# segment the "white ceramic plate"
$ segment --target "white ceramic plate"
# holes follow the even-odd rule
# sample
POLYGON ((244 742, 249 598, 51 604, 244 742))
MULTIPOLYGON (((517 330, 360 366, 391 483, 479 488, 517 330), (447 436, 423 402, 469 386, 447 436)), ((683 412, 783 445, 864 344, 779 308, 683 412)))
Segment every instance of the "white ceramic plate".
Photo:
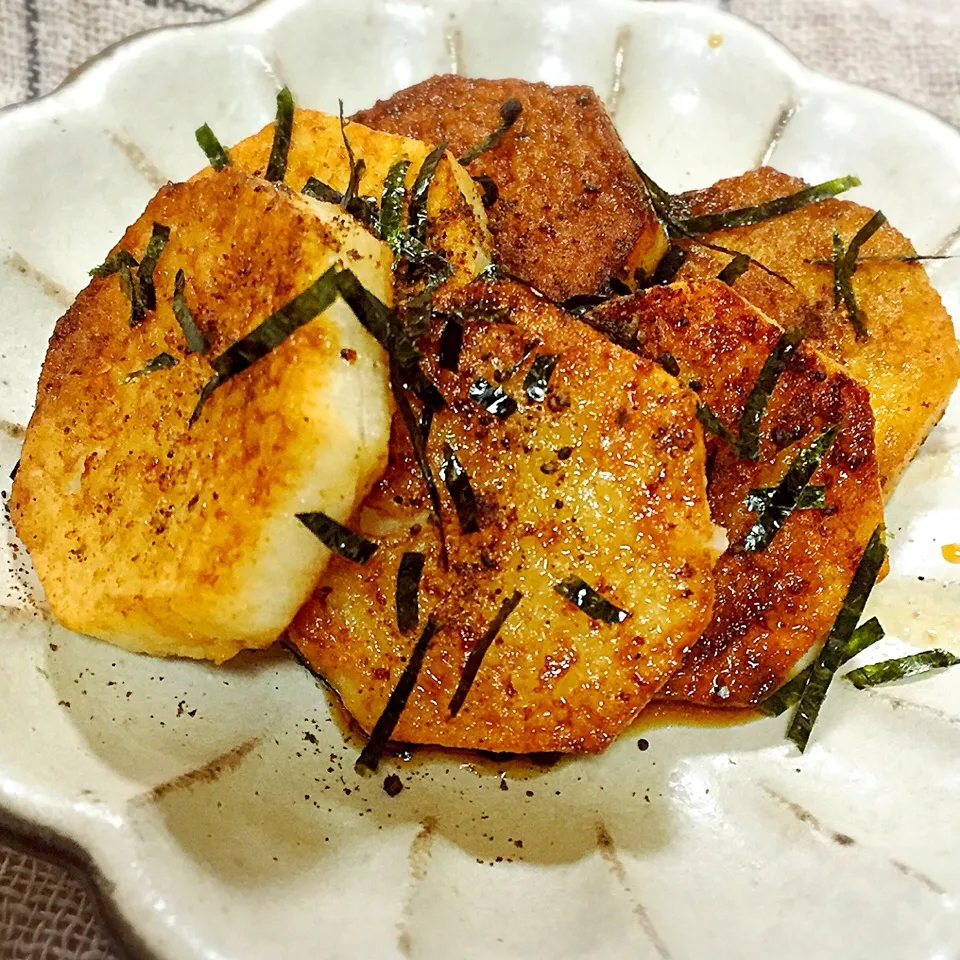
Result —
MULTIPOLYGON (((782 719, 731 728, 665 728, 646 731, 647 752, 627 735, 602 757, 568 761, 549 771, 480 768, 453 754, 403 764, 404 791, 395 799, 352 773, 357 743, 347 742, 314 682, 288 659, 267 655, 219 669, 129 655, 55 627, 32 596, 31 574, 7 531, 0 686, 0 802, 8 812, 86 849, 117 911, 148 951, 164 958, 660 958, 943 958, 960 956, 960 673, 861 694, 838 682, 803 759, 784 740, 782 719)), ((628 145, 654 177, 670 189, 699 186, 765 160, 813 181, 853 171, 863 177, 862 200, 882 207, 924 252, 960 248, 960 135, 931 116, 888 97, 813 75, 761 31, 702 6, 610 0, 272 0, 227 23, 157 32, 115 49, 54 95, 0 116, 0 418, 0 477, 14 464, 49 332, 86 275, 166 179, 183 179, 202 163, 191 132, 205 120, 229 143, 271 119, 277 85, 286 81, 303 104, 332 111, 341 96, 348 112, 439 70, 591 84, 607 99, 628 145)), ((956 402, 909 471, 889 510, 893 570, 871 603, 891 634, 880 655, 937 645, 960 651, 960 568, 944 562, 940 547, 960 538, 960 406, 956 402)), ((932 273, 950 308, 960 316, 960 261, 944 261, 932 273)))

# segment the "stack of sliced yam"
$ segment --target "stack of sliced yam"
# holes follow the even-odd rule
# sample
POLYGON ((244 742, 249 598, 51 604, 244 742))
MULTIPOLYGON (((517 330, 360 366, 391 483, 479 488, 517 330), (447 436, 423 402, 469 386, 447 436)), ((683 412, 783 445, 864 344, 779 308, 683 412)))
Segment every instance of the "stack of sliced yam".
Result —
MULTIPOLYGON (((350 119, 296 109, 280 178, 264 179, 275 166, 279 121, 228 150, 229 164, 162 190, 107 260, 128 265, 94 278, 54 330, 11 499, 11 513, 57 617, 68 627, 143 652, 220 660, 283 638, 338 694, 363 729, 399 740, 500 752, 603 750, 657 696, 720 707, 755 705, 783 684, 818 649, 840 609, 865 546, 882 522, 884 498, 943 412, 960 373, 960 355, 949 318, 904 240, 888 226, 873 237, 853 281, 870 337, 858 339, 834 297, 830 261, 834 230, 848 240, 873 212, 832 199, 702 239, 673 237, 596 95, 589 88, 434 76, 350 119), (382 209, 401 161, 411 238, 410 196, 425 188, 422 245, 450 266, 425 287, 409 287, 408 250, 337 203, 346 193, 382 209), (818 449, 805 497, 759 536, 764 506, 796 464, 818 449), (671 243, 686 255, 670 283, 649 285, 671 243), (736 251, 753 259, 732 285, 716 279, 736 251), (404 327, 405 303, 429 302, 428 323, 404 327), (130 301, 152 269, 154 293, 138 316, 130 301), (337 536, 318 539, 297 516, 321 516, 337 536), (752 415, 753 451, 741 447, 752 415), (757 384, 770 383, 758 410, 757 384)), ((805 186, 773 170, 759 170, 675 200, 690 216, 759 204, 805 186)))

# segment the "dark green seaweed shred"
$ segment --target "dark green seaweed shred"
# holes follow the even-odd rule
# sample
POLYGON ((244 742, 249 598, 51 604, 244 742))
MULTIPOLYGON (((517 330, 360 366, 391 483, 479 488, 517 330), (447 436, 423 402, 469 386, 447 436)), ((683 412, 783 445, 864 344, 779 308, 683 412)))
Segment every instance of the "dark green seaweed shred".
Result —
POLYGON ((886 216, 878 210, 858 231, 845 249, 839 236, 835 231, 833 240, 834 262, 834 290, 835 308, 843 301, 849 320, 855 331, 857 340, 863 340, 869 337, 865 316, 858 303, 853 286, 853 277, 857 267, 860 248, 887 222, 886 216))
POLYGON ((426 245, 427 213, 427 196, 439 163, 445 153, 447 145, 445 141, 435 148, 424 160, 419 170, 411 191, 408 209, 409 233, 410 237, 421 244, 426 245))
POLYGON ((205 123, 195 131, 196 141, 203 151, 213 169, 219 171, 228 166, 230 162, 229 154, 207 123, 205 123))
POLYGON ((459 368, 459 359, 462 348, 464 330, 463 323, 460 317, 448 314, 440 337, 438 350, 439 354, 439 363, 441 368, 456 373, 459 368))
POLYGON ((311 176, 307 180, 301 190, 301 193, 316 200, 337 205, 341 204, 343 199, 343 195, 332 187, 316 178, 311 176))
POLYGON ((726 427, 705 401, 698 401, 696 415, 699 421, 706 431, 735 447, 737 443, 737 438, 730 429, 726 427))
POLYGON ((90 277, 107 277, 120 271, 122 267, 133 268, 137 268, 139 264, 136 258, 127 250, 120 248, 109 255, 103 263, 89 271, 90 277))
POLYGON ((355 772, 361 775, 367 775, 375 773, 386 746, 414 689, 430 643, 438 628, 436 621, 430 617, 416 643, 397 684, 391 694, 383 712, 378 719, 364 748, 355 764, 355 772))
POLYGON ((856 176, 844 176, 813 186, 805 188, 793 194, 757 205, 693 217, 679 219, 675 224, 689 234, 696 236, 755 224, 780 217, 806 206, 832 198, 862 184, 856 176))
MULTIPOLYGON (((800 495, 794 509, 798 510, 821 509, 826 509, 825 486, 809 485, 800 495)), ((745 508, 752 512, 761 512, 769 506, 776 491, 775 487, 751 489, 744 501, 745 508)))
POLYGON ((750 265, 750 257, 743 253, 737 253, 730 261, 720 272, 716 278, 732 287, 736 282, 746 271, 750 265))
POLYGON ((614 605, 578 576, 572 575, 554 585, 554 590, 576 606, 590 618, 612 624, 619 624, 623 622, 630 616, 628 612, 614 605))
MULTIPOLYGON (((929 255, 907 254, 898 254, 896 255, 881 255, 861 256, 856 259, 857 265, 864 263, 879 263, 890 262, 911 263, 957 259, 959 255, 943 255, 937 254, 929 255)), ((834 266, 835 258, 805 258, 805 262, 813 265, 826 266, 834 266)))
POLYGON ((22 460, 18 459, 11 471, 9 475, 11 481, 15 480, 20 467, 21 461, 22 460))
POLYGON ((513 594, 503 600, 497 614, 483 635, 469 653, 457 687, 449 705, 450 716, 455 717, 462 707, 476 678, 485 655, 502 628, 506 620, 519 604, 523 596, 522 591, 516 590, 513 594))
POLYGON ((366 564, 378 549, 378 544, 349 529, 322 512, 305 512, 296 514, 296 518, 327 547, 345 558, 361 565, 366 564))
POLYGON ((327 309, 335 300, 340 289, 337 267, 332 266, 304 291, 295 297, 290 302, 260 323, 254 330, 233 344, 210 362, 216 374, 205 385, 190 420, 191 424, 196 422, 205 403, 214 390, 268 354, 286 340, 291 334, 327 309))
POLYGON ((852 683, 858 690, 900 680, 930 672, 960 665, 960 657, 942 649, 932 649, 911 655, 866 665, 851 671, 845 675, 845 679, 852 683))
POLYGON ((391 389, 400 414, 409 437, 416 461, 427 491, 439 530, 441 567, 446 570, 449 564, 447 542, 440 495, 427 452, 427 439, 433 411, 425 406, 423 412, 423 419, 419 422, 411 406, 407 392, 408 388, 405 378, 405 372, 395 358, 391 356, 389 360, 391 389))
POLYGON ((504 102, 500 108, 501 123, 479 143, 468 149, 458 160, 461 165, 467 166, 483 154, 497 147, 522 113, 523 107, 518 100, 511 98, 504 102))
POLYGON ((467 472, 449 443, 444 443, 444 456, 440 471, 441 478, 444 482, 453 502, 458 518, 461 532, 465 534, 479 532, 477 501, 467 472))
MULTIPOLYGON (((813 668, 812 663, 772 694, 757 705, 757 709, 770 716, 779 716, 799 701, 813 668)), ((843 656, 844 663, 884 637, 885 633, 878 619, 874 617, 857 628, 851 637, 843 656)))
POLYGON ((768 401, 781 375, 789 364, 804 336, 803 331, 797 328, 792 328, 782 333, 773 349, 767 357, 742 411, 739 423, 737 443, 738 453, 742 458, 756 461, 759 457, 760 437, 760 424, 764 415, 768 401))
POLYGON ((670 246, 666 253, 660 262, 646 286, 657 286, 668 285, 673 282, 677 274, 684 264, 687 258, 687 252, 681 247, 675 244, 670 246))
POLYGON ((524 379, 524 389, 530 401, 538 403, 543 402, 547 397, 550 379, 560 356, 556 354, 538 354, 534 359, 532 364, 524 379))
POLYGON ((810 446, 799 452, 759 514, 756 522, 747 534, 741 549, 745 552, 757 552, 767 548, 803 498, 812 477, 835 440, 839 429, 837 424, 825 430, 810 446))
POLYGON ((484 208, 488 209, 494 205, 499 198, 499 189, 495 181, 489 176, 485 174, 471 177, 481 191, 481 201, 484 208))
POLYGON ((380 209, 379 233, 382 239, 391 249, 396 257, 400 256, 403 248, 403 208, 406 195, 406 177, 410 164, 410 160, 399 160, 391 166, 384 181, 380 209))
POLYGON ((175 277, 174 294, 172 304, 172 309, 186 340, 188 352, 203 354, 209 350, 209 343, 197 326, 194 316, 185 299, 185 276, 182 269, 178 269, 175 277))
POLYGON ((887 554, 882 526, 878 526, 867 544, 837 617, 806 683, 786 737, 796 744, 801 753, 805 750, 812 730, 835 673, 843 662, 844 655, 887 554))
POLYGON ((505 392, 501 386, 491 383, 482 377, 477 377, 470 386, 468 394, 470 398, 491 414, 502 420, 506 419, 518 410, 516 401, 505 392))
POLYGON ((142 377, 164 369, 168 369, 177 365, 179 361, 173 356, 166 352, 162 352, 147 361, 143 367, 129 374, 124 378, 124 382, 129 383, 142 377))
MULTIPOLYGON (((749 263, 756 266, 764 272, 791 287, 795 286, 790 279, 744 252, 735 250, 704 239, 699 235, 688 228, 682 217, 675 216, 675 212, 683 202, 682 198, 674 197, 658 185, 646 174, 635 160, 631 158, 636 171, 644 186, 654 211, 664 231, 670 239, 685 238, 698 246, 734 257, 741 253, 749 258, 749 263)), ((669 260, 664 269, 676 267, 668 280, 659 279, 660 269, 655 272, 652 285, 672 282, 673 276, 682 264, 682 260, 678 262, 679 255, 672 254, 673 246, 662 259, 669 260)))
POLYGON ((416 365, 420 357, 420 353, 400 322, 397 314, 364 287, 352 271, 346 269, 340 271, 335 280, 335 286, 365 328, 403 369, 411 368, 416 365))
POLYGON ((154 222, 152 232, 138 270, 137 279, 145 310, 149 312, 156 309, 156 293, 154 279, 154 274, 157 262, 170 237, 170 227, 154 222))
POLYGON ((276 116, 274 128, 274 136, 270 155, 264 178, 275 183, 283 183, 286 173, 288 156, 292 134, 295 107, 292 95, 288 87, 284 86, 278 93, 276 99, 276 116))
POLYGON ((118 270, 121 286, 130 301, 131 309, 129 320, 129 327, 137 327, 146 317, 147 311, 138 278, 133 273, 131 267, 127 262, 122 262, 118 270))
POLYGON ((360 180, 365 169, 365 161, 357 160, 354 154, 348 137, 346 133, 346 122, 344 118, 343 101, 339 100, 339 119, 342 139, 348 156, 349 172, 348 184, 343 195, 343 205, 347 205, 350 199, 358 195, 360 180))
POLYGON ((425 562, 425 554, 418 552, 404 552, 398 567, 395 595, 398 628, 401 633, 407 633, 415 629, 419 621, 419 588, 425 562))

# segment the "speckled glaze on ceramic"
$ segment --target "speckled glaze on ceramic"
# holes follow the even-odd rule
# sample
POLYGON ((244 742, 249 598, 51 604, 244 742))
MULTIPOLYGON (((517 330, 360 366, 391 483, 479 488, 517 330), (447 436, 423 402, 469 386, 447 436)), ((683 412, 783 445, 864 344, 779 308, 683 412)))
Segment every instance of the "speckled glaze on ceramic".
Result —
MULTIPOLYGON (((352 773, 357 747, 314 680, 283 654, 243 657, 224 669, 137 657, 62 630, 49 620, 24 556, 7 527, 3 556, 0 694, 0 804, 8 813, 86 849, 118 914, 145 951, 167 960, 300 958, 619 958, 665 960, 838 957, 937 960, 960 956, 960 672, 871 692, 836 683, 805 757, 783 741, 784 719, 730 727, 652 727, 627 735, 603 756, 565 761, 551 768, 484 763, 466 755, 425 754, 382 770, 399 773, 405 789, 390 799, 380 777, 363 781, 352 773)), ((704 185, 766 160, 812 181, 857 172, 865 184, 854 196, 883 209, 923 252, 960 251, 960 134, 924 112, 879 94, 815 76, 756 28, 701 6, 611 0, 269 0, 229 22, 153 33, 110 51, 53 96, 0 115, 0 476, 14 465, 52 325, 98 261, 162 183, 190 176, 202 163, 192 130, 207 120, 226 143, 251 133, 272 117, 276 87, 287 82, 303 105, 332 111, 341 96, 348 112, 438 71, 592 84, 606 99, 628 146, 655 178, 670 190, 704 185)), ((960 651, 960 567, 945 562, 940 547, 960 540, 960 403, 955 402, 908 472, 889 509, 892 571, 869 605, 890 633, 873 659, 936 645, 960 651)), ((960 316, 960 260, 930 269, 949 307, 960 316)))

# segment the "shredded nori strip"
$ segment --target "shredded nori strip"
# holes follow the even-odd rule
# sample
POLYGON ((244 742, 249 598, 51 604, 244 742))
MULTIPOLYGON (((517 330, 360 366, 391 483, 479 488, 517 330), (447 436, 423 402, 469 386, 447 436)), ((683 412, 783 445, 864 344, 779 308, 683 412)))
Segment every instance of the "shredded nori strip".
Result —
POLYGON ((673 282, 677 274, 687 259, 687 252, 681 246, 671 245, 657 267, 649 281, 648 286, 655 286, 668 285, 673 282))
POLYGON ((11 481, 15 480, 21 464, 21 459, 18 459, 11 471, 9 475, 11 481))
POLYGON ((501 123, 479 143, 468 149, 458 160, 461 165, 467 166, 483 154, 497 147, 522 113, 523 107, 518 100, 511 98, 504 102, 500 108, 501 123))
POLYGON ((276 312, 268 317, 247 335, 234 343, 210 363, 216 374, 204 387, 190 420, 191 424, 196 422, 205 403, 214 390, 233 377, 242 372, 281 344, 294 332, 328 308, 335 300, 340 289, 337 267, 333 265, 309 287, 276 312))
POLYGON ((554 590, 576 606, 590 618, 612 624, 619 624, 623 622, 630 616, 628 612, 616 606, 601 595, 581 578, 574 574, 555 584, 554 590))
POLYGON ((781 375, 789 364, 804 336, 803 332, 795 327, 782 333, 773 349, 767 357, 741 413, 737 436, 722 423, 706 402, 698 402, 697 417, 706 430, 733 446, 739 457, 755 461, 759 458, 760 436, 760 425, 771 395, 781 375))
POLYGON ((459 368, 459 359, 462 348, 464 329, 462 320, 457 316, 447 315, 444 327, 441 333, 438 350, 439 354, 439 363, 441 368, 456 373, 459 368))
POLYGON ((400 366, 404 370, 415 368, 420 356, 419 351, 399 321, 397 314, 363 286, 352 271, 346 269, 340 271, 335 280, 335 286, 365 328, 400 366))
POLYGON ((143 367, 129 374, 124 378, 124 382, 128 383, 147 375, 163 369, 168 369, 177 365, 179 361, 173 356, 166 352, 161 353, 147 361, 143 367))
POLYGON ((934 670, 938 670, 960 665, 960 658, 943 649, 932 649, 911 655, 866 665, 849 672, 845 675, 845 679, 852 683, 858 690, 892 682, 923 674, 934 670))
POLYGON ((404 552, 398 567, 395 595, 398 628, 401 633, 407 633, 415 629, 419 621, 419 588, 426 557, 422 552, 404 552))
POLYGON ((495 181, 489 176, 485 174, 472 177, 473 180, 481 190, 481 201, 483 206, 488 209, 494 205, 499 198, 499 189, 495 181))
MULTIPOLYGON (((811 664, 757 705, 757 709, 770 716, 779 716, 799 701, 813 668, 811 664)), ((857 628, 851 637, 843 656, 844 663, 884 637, 885 632, 878 619, 874 617, 857 628)))
POLYGON ((846 176, 833 179, 817 185, 805 188, 793 194, 757 205, 694 217, 679 219, 676 224, 688 234, 696 236, 744 226, 748 226, 783 216, 808 205, 832 198, 862 184, 857 176, 846 176))
POLYGON ((214 170, 219 171, 226 167, 230 164, 229 154, 207 123, 205 123, 195 131, 195 139, 205 154, 210 164, 214 170))
POLYGON ((836 619, 805 686, 786 737, 794 742, 802 753, 805 749, 822 704, 834 675, 843 662, 844 655, 887 554, 882 526, 878 526, 868 542, 836 619))
POLYGON ((743 253, 737 253, 721 271, 716 278, 732 287, 750 266, 750 257, 743 253))
POLYGON ((845 249, 842 240, 835 231, 833 240, 834 262, 834 291, 835 309, 839 306, 840 300, 844 303, 849 321, 854 328, 857 340, 863 340, 869 337, 865 316, 857 301, 852 281, 857 267, 860 248, 887 222, 887 218, 881 211, 877 211, 858 231, 845 249))
POLYGON ((449 443, 444 443, 444 456, 440 471, 441 478, 444 482, 453 502, 458 518, 461 531, 464 535, 479 532, 477 501, 467 472, 449 443))
POLYGON ((517 411, 517 402, 505 392, 501 386, 491 383, 481 376, 474 380, 469 389, 469 397, 490 413, 503 421, 517 411))
POLYGON ((274 183, 283 183, 286 173, 287 163, 294 118, 294 100, 288 87, 284 86, 278 93, 276 99, 277 106, 273 141, 269 159, 264 178, 274 183))
POLYGON ((745 552, 757 552, 767 548, 803 498, 811 479, 835 440, 839 429, 837 424, 825 430, 809 447, 799 452, 760 513, 756 522, 746 536, 741 550, 745 552))
POLYGON ((103 263, 89 271, 90 277, 107 277, 118 272, 125 266, 128 268, 135 268, 139 266, 137 259, 127 250, 120 248, 109 255, 103 263))
POLYGON ((433 411, 425 406, 423 423, 418 421, 409 401, 404 373, 396 359, 390 356, 390 377, 391 389, 399 412, 406 428, 422 478, 424 482, 438 526, 440 539, 440 556, 441 566, 445 571, 449 565, 449 560, 440 494, 427 453, 427 439, 433 411))
POLYGON ((154 274, 157 262, 166 244, 169 240, 171 231, 168 226, 154 222, 151 235, 137 273, 137 280, 145 310, 149 312, 156 309, 156 293, 154 279, 154 274))
POLYGON ((296 518, 327 547, 347 559, 361 565, 366 564, 378 549, 378 544, 349 529, 322 512, 305 512, 296 514, 296 518))
POLYGON ((502 628, 506 620, 519 604, 524 594, 517 589, 511 596, 504 599, 497 614, 483 635, 469 653, 457 687, 449 705, 450 716, 455 717, 462 707, 473 685, 485 655, 502 628))
POLYGON ((697 418, 706 431, 728 443, 736 449, 737 438, 730 429, 726 427, 705 401, 698 401, 696 412, 697 418))
POLYGON ((399 160, 391 166, 384 181, 380 206, 379 232, 382 240, 390 247, 396 257, 400 256, 403 248, 403 227, 402 218, 404 201, 406 196, 406 177, 410 164, 410 160, 399 160))
POLYGON ((538 354, 535 358, 524 379, 524 389, 530 401, 538 403, 546 399, 549 387, 549 382, 559 358, 558 354, 538 354))
POLYGON ((125 261, 119 265, 118 272, 121 286, 130 301, 131 309, 128 323, 131 328, 140 324, 146 317, 147 311, 138 278, 134 276, 130 265, 125 261))
POLYGON ((178 269, 175 280, 172 309, 186 340, 188 352, 204 354, 209 350, 209 343, 197 326, 195 319, 185 299, 185 276, 182 269, 178 269))
MULTIPOLYGON (((826 509, 825 486, 809 485, 799 496, 794 510, 826 509)), ((751 489, 744 501, 745 508, 752 512, 761 512, 767 508, 776 492, 776 488, 769 487, 751 489)))
POLYGON ((432 151, 424 160, 419 170, 411 191, 408 209, 409 235, 413 240, 425 245, 426 241, 427 215, 427 196, 439 163, 447 149, 447 143, 443 142, 432 151))
POLYGON ((743 458, 756 461, 759 457, 759 446, 760 442, 759 429, 770 397, 781 375, 789 364, 804 336, 803 331, 797 328, 792 328, 782 333, 773 349, 767 357, 742 411, 739 423, 737 445, 739 455, 743 458))
POLYGON ((348 184, 343 195, 343 203, 346 208, 350 200, 358 195, 360 180, 365 169, 365 164, 363 160, 357 161, 346 133, 346 123, 344 118, 343 101, 339 100, 339 118, 342 138, 348 156, 349 170, 348 184))
POLYGON ((438 628, 436 621, 430 617, 416 643, 397 684, 389 697, 388 701, 355 765, 355 772, 362 775, 372 774, 376 771, 386 746, 414 689, 430 643, 438 628))
MULTIPOLYGON (((636 171, 644 185, 655 213, 663 229, 670 239, 685 238, 699 246, 734 257, 742 252, 705 240, 687 227, 685 221, 674 216, 674 210, 682 199, 674 197, 661 188, 646 174, 635 160, 631 158, 636 171)), ((795 286, 787 277, 769 267, 762 262, 743 252, 743 256, 749 256, 749 262, 790 287, 795 286)), ((673 248, 669 249, 663 260, 670 260, 667 266, 679 268, 682 262, 678 263, 672 254, 673 248)), ((673 277, 666 281, 658 278, 659 267, 651 283, 658 284, 671 282, 673 277)))
POLYGON ((310 176, 302 188, 301 193, 314 199, 320 201, 340 205, 343 199, 343 195, 332 187, 317 178, 310 176))

